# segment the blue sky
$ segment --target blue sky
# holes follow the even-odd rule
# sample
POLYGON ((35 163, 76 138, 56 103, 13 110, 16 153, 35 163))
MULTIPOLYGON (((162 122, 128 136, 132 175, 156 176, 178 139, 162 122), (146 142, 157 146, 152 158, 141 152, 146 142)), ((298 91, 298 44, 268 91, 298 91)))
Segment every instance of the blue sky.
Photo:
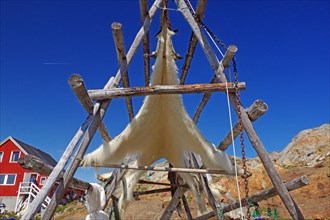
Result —
MULTIPOLYGON (((139 1, 12 1, 1 0, 1 115, 0 136, 2 141, 8 136, 12 136, 50 153, 57 161, 87 115, 74 95, 67 81, 71 74, 77 73, 82 76, 88 89, 98 89, 103 87, 109 78, 117 72, 118 67, 111 29, 111 22, 122 22, 126 49, 128 50, 140 26, 139 1)), ((246 82, 248 88, 240 94, 244 106, 248 107, 257 99, 261 99, 269 105, 269 111, 253 124, 267 151, 281 151, 299 131, 329 123, 329 32, 330 28, 329 1, 223 1, 209 0, 206 9, 205 22, 216 35, 228 45, 233 44, 238 46, 237 60, 239 81, 246 82)), ((230 129, 225 94, 217 93, 213 97, 202 114, 198 126, 207 139, 216 144, 220 142, 230 129)), ((104 121, 111 135, 116 137, 129 122, 123 98, 112 101, 104 121)), ((201 48, 198 46, 188 75, 186 83, 209 83, 213 73, 201 48)), ((189 27, 179 11, 171 10, 169 14, 173 29, 179 29, 179 33, 173 39, 176 51, 185 57, 191 32, 189 27)), ((143 71, 142 48, 140 47, 129 68, 129 75, 132 86, 143 86, 143 71)), ((183 99, 189 114, 193 115, 201 98, 200 95, 184 95, 183 99)), ((156 40, 155 35, 159 30, 159 11, 150 29, 150 38, 151 50, 155 50, 156 40)), ((93 171, 78 169, 77 178, 92 180, 93 171)), ((98 132, 87 151, 89 152, 96 148, 102 141, 98 132)), ((134 113, 137 113, 143 98, 133 98, 134 113)), ((246 138, 247 153, 250 158, 257 155, 246 138)), ((180 73, 183 64, 182 60, 177 62, 180 73)), ((175 8, 175 4, 171 0, 168 7, 175 8)), ((191 1, 194 7, 198 1, 191 1)), ((237 117, 233 114, 234 123, 237 117)), ((149 6, 154 2, 149 0, 149 6)))

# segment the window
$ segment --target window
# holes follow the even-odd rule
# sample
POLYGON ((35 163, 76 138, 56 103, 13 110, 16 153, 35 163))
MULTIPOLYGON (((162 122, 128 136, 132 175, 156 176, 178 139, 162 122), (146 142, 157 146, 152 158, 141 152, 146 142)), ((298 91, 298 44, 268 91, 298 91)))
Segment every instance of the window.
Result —
POLYGON ((45 183, 47 179, 46 177, 41 177, 40 179, 40 183, 41 185, 45 184, 45 183))
POLYGON ((16 180, 16 174, 0 174, 0 185, 14 185, 16 180))
POLYGON ((20 152, 21 151, 12 151, 11 159, 10 162, 17 162, 19 158, 20 152))
POLYGON ((2 162, 3 156, 4 153, 2 152, 0 152, 0 162, 2 162))

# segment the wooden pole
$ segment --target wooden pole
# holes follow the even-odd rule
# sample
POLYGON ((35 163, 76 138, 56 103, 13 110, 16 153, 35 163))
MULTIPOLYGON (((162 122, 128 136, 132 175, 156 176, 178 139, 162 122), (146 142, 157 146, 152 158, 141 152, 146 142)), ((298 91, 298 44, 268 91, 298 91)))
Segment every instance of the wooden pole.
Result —
MULTIPOLYGON (((222 83, 223 84, 203 84, 181 85, 159 85, 147 87, 120 88, 116 88, 105 90, 104 89, 100 90, 89 90, 88 93, 90 97, 94 100, 103 100, 115 98, 134 96, 158 95, 163 94, 161 95, 168 94, 189 94, 193 93, 216 92, 226 92, 226 84, 222 83)), ((235 86, 232 82, 227 84, 229 92, 235 92, 235 86)), ((245 90, 246 86, 244 82, 241 82, 237 84, 239 90, 245 90)))
MULTIPOLYGON (((276 191, 274 187, 255 194, 250 197, 254 203, 255 203, 274 197, 278 195, 277 189, 276 191)), ((296 190, 297 189, 305 186, 309 184, 309 180, 308 176, 302 176, 300 177, 295 179, 289 182, 285 183, 285 185, 288 191, 296 190)), ((236 201, 225 205, 222 208, 223 212, 229 212, 238 208, 240 208, 240 202, 236 201)), ((214 216, 214 212, 210 212, 197 218, 195 219, 198 220, 202 220, 210 218, 214 216)), ((242 207, 249 205, 249 201, 245 198, 241 200, 242 207)))
MULTIPOLYGON (((93 112, 83 125, 82 127, 87 129, 88 125, 90 125, 89 129, 84 138, 83 143, 78 150, 78 153, 74 159, 72 164, 69 168, 66 173, 69 175, 64 175, 63 180, 57 189, 50 204, 47 209, 44 215, 44 219, 49 219, 52 217, 58 202, 55 197, 59 197, 64 192, 67 185, 72 178, 74 173, 79 165, 80 161, 84 154, 91 139, 95 133, 96 129, 105 115, 106 110, 110 104, 110 100, 106 100, 106 101, 94 104, 93 112), (73 170, 70 172, 68 171, 73 170), (64 183, 65 181, 66 185, 64 183)), ((57 170, 57 165, 54 170, 48 179, 46 183, 47 187, 44 186, 31 204, 29 210, 25 214, 23 219, 31 219, 35 214, 46 197, 48 193, 54 184, 56 180, 53 176, 57 177, 64 167, 75 146, 82 135, 80 131, 83 130, 80 128, 73 140, 70 143, 65 152, 65 153, 60 160, 61 165, 57 170), (80 138, 76 141, 76 136, 80 138), (74 144, 73 148, 70 146, 74 144), (68 153, 71 151, 70 155, 68 153)), ((121 73, 127 71, 128 64, 130 63, 146 31, 148 31, 153 17, 158 8, 163 0, 156 0, 151 8, 149 12, 149 17, 145 19, 144 26, 140 29, 135 38, 130 49, 127 54, 127 63, 122 63, 119 70, 114 78, 110 78, 104 88, 112 88, 119 85, 121 77, 121 73)))
MULTIPOLYGON (((197 125, 197 123, 199 118, 204 108, 208 102, 211 97, 212 93, 205 93, 194 115, 193 120, 197 125)), ((224 67, 225 68, 229 67, 230 62, 233 58, 238 49, 235 45, 230 45, 227 49, 227 50, 223 58, 222 63, 224 67)), ((217 76, 214 76, 211 81, 210 83, 218 83, 218 81, 219 81, 217 76)))
MULTIPOLYGON (((19 159, 18 162, 24 169, 30 170, 34 172, 48 176, 50 175, 54 168, 54 167, 45 163, 37 157, 31 154, 29 154, 19 159)), ((70 187, 85 190, 90 188, 91 186, 90 184, 84 181, 74 178, 73 178, 70 183, 70 187)), ((64 172, 63 170, 60 174, 59 179, 63 178, 64 172)))
MULTIPOLYGON (((259 157, 264 165, 267 172, 272 182, 279 194, 281 198, 292 218, 296 220, 304 218, 301 213, 299 209, 295 204, 292 198, 284 184, 281 180, 275 168, 275 167, 265 149, 252 124, 242 106, 240 110, 243 125, 252 145, 255 149, 259 157)), ((224 67, 219 61, 217 57, 202 31, 200 29, 194 18, 189 11, 187 6, 184 0, 174 0, 186 20, 193 30, 196 36, 208 59, 210 64, 216 75, 222 83, 227 81, 226 77, 224 73, 224 67)), ((238 104, 236 100, 235 94, 228 93, 229 97, 231 103, 237 111, 238 104)))
MULTIPOLYGON (((195 124, 197 124, 200 116, 203 110, 206 105, 212 94, 213 93, 204 93, 203 97, 194 115, 193 120, 195 124)), ((217 77, 213 77, 213 78, 210 83, 214 83, 218 82, 218 81, 217 77)))
MULTIPOLYGON (((149 53, 150 55, 149 40, 149 31, 147 31, 144 36, 143 39, 143 47, 144 65, 145 84, 145 86, 149 86, 150 82, 150 58, 149 53)), ((147 16, 148 18, 148 0, 141 0, 139 1, 140 5, 140 10, 141 20, 142 24, 143 24, 146 18, 147 16)))
POLYGON ((206 173, 213 174, 219 174, 230 175, 232 174, 228 174, 227 171, 223 170, 212 169, 206 168, 208 169, 202 169, 182 168, 178 168, 172 167, 174 168, 166 167, 160 167, 146 166, 128 165, 108 164, 98 165, 100 164, 93 164, 89 165, 92 167, 111 168, 125 169, 140 170, 148 170, 164 172, 172 172, 191 173, 197 173, 208 174, 206 173))
MULTIPOLYGON (((123 63, 121 62, 126 62, 126 54, 124 45, 124 41, 122 31, 122 24, 121 24, 117 22, 113 22, 111 26, 116 49, 117 57, 119 65, 119 66, 123 63)), ((134 117, 132 99, 131 97, 126 97, 126 105, 130 122, 134 117)), ((122 76, 121 76, 124 88, 129 88, 130 86, 128 74, 128 70, 124 72, 122 76)))
MULTIPOLYGON (((79 74, 73 74, 69 79, 68 81, 75 94, 79 101, 86 111, 88 113, 90 113, 93 108, 94 104, 92 100, 88 95, 84 82, 82 78, 79 74)), ((102 122, 98 128, 99 131, 104 141, 108 142, 111 141, 111 138, 103 122, 102 122)))
MULTIPOLYGON (((264 102, 261 100, 256 100, 249 108, 245 110, 245 111, 249 117, 252 123, 253 122, 262 116, 268 109, 268 105, 264 102)), ((232 137, 231 132, 228 132, 228 133, 225 138, 221 141, 218 147, 220 150, 225 151, 232 142, 232 137)), ((239 135, 240 131, 239 127, 239 123, 236 123, 233 127, 233 131, 232 129, 234 139, 239 135)))
POLYGON ((32 219, 38 210, 40 210, 42 204, 50 191, 54 186, 64 168, 68 161, 77 144, 78 143, 90 124, 91 124, 93 117, 94 116, 90 114, 85 121, 80 127, 66 148, 66 149, 62 156, 55 167, 53 171, 48 177, 46 182, 41 189, 35 198, 29 206, 29 208, 24 214, 21 219, 32 219))
POLYGON ((170 219, 174 211, 177 207, 180 201, 180 199, 184 194, 184 193, 186 190, 180 187, 179 186, 174 194, 172 199, 167 207, 163 213, 160 219, 161 220, 165 220, 170 219))
MULTIPOLYGON (((196 46, 198 41, 193 32, 192 32, 190 37, 190 41, 187 53, 185 59, 182 69, 182 71, 180 79, 180 84, 183 85, 184 83, 190 67, 191 61, 192 61, 196 46)), ((207 0, 198 0, 196 10, 196 15, 201 22, 204 16, 205 7, 206 9, 207 0)))

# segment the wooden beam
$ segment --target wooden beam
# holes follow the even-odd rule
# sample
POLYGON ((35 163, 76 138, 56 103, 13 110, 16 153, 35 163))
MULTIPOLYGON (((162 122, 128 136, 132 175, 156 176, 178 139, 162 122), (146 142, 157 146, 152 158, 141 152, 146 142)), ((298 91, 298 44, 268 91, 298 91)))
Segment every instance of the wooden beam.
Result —
MULTIPOLYGON (((122 24, 121 24, 117 22, 113 22, 111 26, 116 49, 117 57, 119 66, 123 63, 121 62, 126 62, 126 54, 124 45, 124 41, 122 31, 122 24)), ((126 105, 130 122, 134 117, 132 99, 131 97, 126 97, 126 105)), ((121 77, 124 89, 130 87, 129 79, 128 75, 128 71, 125 71, 121 77)))
MULTIPOLYGON (((88 95, 88 93, 83 80, 81 76, 78 74, 72 74, 68 81, 75 94, 79 101, 86 111, 88 113, 90 113, 93 108, 94 104, 92 100, 88 95)), ((108 132, 103 122, 102 121, 98 129, 104 141, 108 142, 111 141, 111 137, 108 132)))
MULTIPOLYGON (((143 39, 143 47, 144 65, 145 84, 145 86, 149 86, 150 82, 150 58, 149 53, 150 55, 149 38, 149 31, 147 31, 144 36, 143 39)), ((140 9, 141 21, 143 23, 148 15, 148 0, 141 0, 139 1, 140 5, 140 9)))
POLYGON ((208 173, 213 174, 223 174, 230 175, 232 174, 228 174, 227 171, 223 170, 212 169, 206 168, 208 169, 202 169, 182 168, 176 168, 164 167, 144 166, 130 165, 106 164, 102 164, 104 165, 96 164, 92 164, 89 166, 93 167, 108 168, 129 169, 136 170, 148 170, 164 172, 172 172, 191 173, 200 173, 204 174, 208 173))
MULTIPOLYGON (((256 203, 277 196, 278 194, 277 190, 273 187, 274 188, 271 188, 255 194, 250 197, 254 203, 256 203)), ((288 191, 296 190, 297 189, 305 186, 309 184, 309 180, 308 176, 302 176, 300 177, 295 179, 289 182, 285 183, 285 185, 288 191)), ((222 207, 224 213, 227 212, 240 208, 240 201, 235 201, 237 202, 232 202, 227 204, 222 207)), ((202 220, 210 218, 214 216, 214 212, 210 212, 195 219, 198 220, 202 220)), ((241 200, 242 207, 249 205, 249 201, 245 198, 241 200)))
POLYGON ((174 194, 172 199, 163 213, 160 219, 161 220, 165 220, 170 219, 174 211, 177 207, 180 201, 180 199, 184 194, 184 193, 186 190, 180 187, 179 186, 174 194))
MULTIPOLYGON (((194 93, 215 92, 226 92, 226 84, 193 84, 191 85, 159 85, 147 87, 120 88, 115 88, 107 90, 89 90, 88 93, 91 98, 95 100, 103 100, 115 98, 134 96, 139 96, 167 94, 189 94, 194 93)), ((227 84, 229 92, 235 92, 235 87, 233 83, 229 83, 227 84)), ((245 90, 246 87, 244 81, 237 84, 239 90, 245 90)))
MULTIPOLYGON (((203 97, 194 115, 193 120, 195 124, 197 124, 200 116, 208 101, 211 97, 212 93, 204 93, 203 97)), ((217 77, 213 77, 213 78, 210 83, 214 83, 218 82, 217 77)))
MULTIPOLYGON (((30 170, 34 172, 48 176, 50 175, 54 168, 37 157, 31 154, 29 154, 19 159, 18 162, 24 169, 30 170)), ((70 187, 85 190, 90 188, 91 186, 90 184, 84 181, 74 178, 73 178, 70 183, 70 187)), ((60 173, 59 179, 61 179, 64 174, 65 170, 60 173)))
MULTIPOLYGON (((274 186, 278 192, 280 197, 285 205, 292 218, 296 220, 304 218, 301 213, 299 209, 295 204, 290 194, 276 171, 275 167, 265 149, 261 141, 253 127, 252 123, 249 119, 248 116, 242 107, 240 107, 241 116, 243 125, 252 145, 255 149, 265 168, 274 186)), ((174 0, 186 20, 193 30, 205 54, 206 55, 211 66, 216 75, 222 83, 227 81, 226 77, 224 73, 224 68, 219 61, 217 57, 205 36, 191 14, 186 3, 182 0, 174 0)), ((237 112, 239 106, 236 100, 235 94, 229 93, 228 95, 231 103, 237 112)))
POLYGON ((229 45, 227 49, 225 54, 221 62, 222 62, 222 63, 224 67, 224 68, 228 68, 230 65, 231 60, 233 59, 235 55, 238 50, 238 48, 234 45, 229 45))
MULTIPOLYGON (((80 128, 66 149, 58 164, 52 173, 48 178, 47 182, 30 205, 29 210, 23 215, 22 219, 32 219, 54 184, 58 176, 63 169, 76 145, 85 131, 88 130, 82 141, 83 142, 78 150, 79 152, 74 159, 65 175, 63 177, 62 186, 57 188, 54 196, 59 197, 65 190, 69 182, 72 178, 91 140, 95 133, 98 126, 102 120, 110 103, 110 99, 102 102, 94 104, 93 114, 90 114, 84 123, 80 128), (73 172, 68 173, 69 169, 73 171, 73 172)), ((127 63, 123 63, 120 68, 115 77, 109 79, 105 86, 105 89, 116 87, 119 83, 121 78, 121 73, 127 71, 127 68, 137 50, 138 47, 146 31, 148 31, 151 23, 151 21, 162 1, 163 0, 155 0, 155 1, 149 12, 149 17, 145 19, 145 22, 137 34, 127 55, 127 63)), ((44 219, 51 219, 51 218, 59 201, 53 198, 44 215, 44 219)))
POLYGON ((48 177, 45 184, 43 186, 35 198, 29 206, 29 209, 23 214, 22 219, 32 219, 38 210, 40 210, 41 206, 41 205, 47 196, 50 191, 54 186, 64 168, 68 161, 77 144, 87 129, 91 124, 93 119, 93 115, 90 114, 85 121, 80 127, 66 148, 62 156, 53 170, 53 171, 48 177))
POLYGON ((170 192, 171 190, 171 188, 160 188, 162 189, 146 190, 148 191, 136 192, 138 191, 133 192, 133 196, 135 197, 143 195, 148 195, 153 194, 166 192, 170 192))
MULTIPOLYGON (((203 110, 211 97, 212 93, 205 93, 197 109, 193 118, 193 120, 197 125, 198 121, 198 120, 203 110)), ((238 49, 237 48, 236 46, 232 45, 230 45, 227 49, 227 50, 221 62, 222 62, 224 68, 230 67, 229 66, 230 62, 233 58, 238 49)), ((216 83, 219 81, 217 76, 214 76, 211 81, 210 83, 216 83)))
MULTIPOLYGON (((268 110, 268 105, 264 102, 261 100, 256 100, 249 108, 245 110, 245 111, 249 117, 252 123, 253 122, 257 120, 260 117, 268 110)), ((233 132, 233 137, 234 139, 240 134, 239 123, 236 123, 233 127, 232 133, 230 132, 229 131, 225 138, 221 141, 218 147, 220 150, 225 151, 232 142, 232 134, 233 132)))
MULTIPOLYGON (((193 32, 192 32, 190 37, 190 41, 185 59, 182 69, 182 71, 180 79, 180 84, 183 85, 184 83, 190 67, 191 61, 192 61, 196 46, 198 41, 193 32)), ((207 0, 198 0, 196 10, 196 15, 201 22, 204 16, 205 7, 206 9, 207 0)))

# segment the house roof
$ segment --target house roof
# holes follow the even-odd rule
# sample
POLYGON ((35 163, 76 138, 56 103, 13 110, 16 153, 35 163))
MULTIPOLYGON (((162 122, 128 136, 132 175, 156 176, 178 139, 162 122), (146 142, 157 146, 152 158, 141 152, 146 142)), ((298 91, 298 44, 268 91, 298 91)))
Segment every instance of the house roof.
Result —
POLYGON ((16 138, 10 137, 9 136, 6 140, 1 143, 2 144, 9 139, 13 141, 22 151, 27 154, 31 154, 39 158, 46 163, 54 167, 56 166, 57 162, 54 158, 47 153, 22 141, 16 138))

